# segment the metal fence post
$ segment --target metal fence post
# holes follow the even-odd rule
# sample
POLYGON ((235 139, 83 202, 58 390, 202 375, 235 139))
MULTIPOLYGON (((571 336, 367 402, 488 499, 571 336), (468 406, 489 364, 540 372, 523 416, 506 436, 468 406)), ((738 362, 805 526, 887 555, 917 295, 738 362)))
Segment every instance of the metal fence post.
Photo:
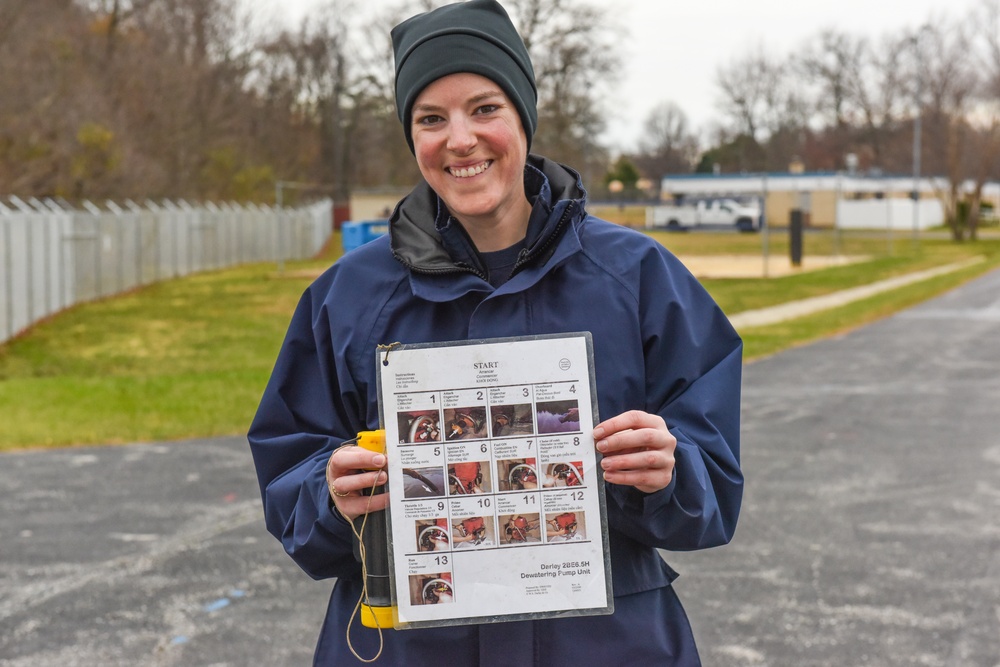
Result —
POLYGON ((212 247, 213 255, 212 268, 217 269, 221 268, 224 264, 224 259, 222 250, 224 234, 224 225, 222 219, 221 211, 213 202, 206 202, 203 206, 209 213, 208 219, 211 225, 211 231, 214 238, 214 242, 212 247))
POLYGON ((129 210, 135 217, 135 223, 136 229, 134 237, 135 239, 135 255, 136 286, 141 286, 145 284, 145 270, 143 241, 144 237, 143 232, 143 209, 130 199, 126 199, 125 204, 129 210))
POLYGON ((117 292, 123 292, 127 289, 125 278, 125 231, 124 226, 125 222, 123 217, 124 211, 117 204, 112 201, 108 200, 105 205, 115 217, 115 225, 118 244, 117 274, 117 292))
POLYGON ((95 228, 94 257, 95 295, 97 299, 103 296, 103 274, 101 256, 103 239, 102 234, 100 217, 103 211, 91 202, 84 200, 81 205, 95 218, 95 228))
POLYGON ((239 216, 235 207, 232 202, 223 202, 222 207, 226 212, 229 223, 230 237, 229 241, 231 252, 232 263, 237 264, 241 263, 245 261, 242 248, 242 238, 240 224, 241 217, 239 216))
POLYGON ((65 256, 65 247, 64 238, 69 232, 69 225, 70 213, 64 205, 48 197, 44 202, 54 222, 54 235, 52 239, 53 246, 48 250, 53 263, 53 268, 52 272, 55 297, 55 301, 53 305, 53 312, 57 312, 69 305, 69 301, 66 283, 67 277, 70 273, 65 256))
POLYGON ((39 216, 39 221, 42 225, 42 246, 40 250, 42 269, 42 291, 43 295, 41 301, 42 317, 46 316, 55 311, 52 302, 51 271, 49 249, 51 245, 51 224, 47 207, 37 198, 33 198, 28 201, 33 210, 33 214, 39 216))
POLYGON ((180 266, 180 245, 181 227, 180 210, 174 203, 169 200, 163 200, 163 207, 169 211, 169 219, 171 220, 172 240, 171 248, 172 252, 172 277, 176 278, 181 275, 180 266))
POLYGON ((11 246, 12 242, 10 210, 0 202, 0 221, 3 225, 4 269, 4 282, 6 294, 5 301, 5 328, 4 341, 11 339, 13 335, 14 302, 13 283, 13 258, 11 246))
POLYGON ((56 233, 53 242, 56 247, 50 248, 50 253, 54 260, 53 280, 57 285, 57 298, 54 310, 56 312, 71 305, 72 300, 69 294, 69 287, 73 274, 69 267, 65 251, 65 245, 72 230, 71 209, 48 197, 44 202, 56 220, 56 233))
POLYGON ((27 326, 39 319, 35 314, 34 281, 34 244, 32 219, 34 215, 34 210, 24 202, 15 196, 10 196, 9 199, 25 218, 24 230, 25 236, 25 252, 24 256, 25 266, 25 299, 27 326))
POLYGON ((148 198, 145 202, 145 207, 153 213, 154 227, 154 280, 158 281, 164 279, 161 270, 163 262, 162 252, 163 252, 164 235, 163 230, 167 222, 163 208, 148 198))

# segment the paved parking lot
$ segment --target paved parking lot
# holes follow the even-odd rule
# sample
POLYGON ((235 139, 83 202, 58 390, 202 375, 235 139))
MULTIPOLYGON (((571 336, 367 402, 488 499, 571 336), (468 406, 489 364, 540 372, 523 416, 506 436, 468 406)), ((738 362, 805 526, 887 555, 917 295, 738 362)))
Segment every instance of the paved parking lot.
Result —
POLYGON ((850 334, 786 352, 745 367, 743 462, 748 482, 744 510, 734 543, 723 549, 667 557, 683 574, 676 587, 688 607, 706 665, 837 666, 1000 666, 1000 272, 994 272, 954 292, 850 334))
MULTIPOLYGON (((743 444, 747 489, 744 512, 734 544, 707 552, 665 555, 682 576, 675 585, 689 610, 706 666, 1000 665, 1000 272, 994 272, 952 293, 858 331, 747 365, 745 379, 743 444)), ((22 667, 115 665, 308 665, 330 582, 314 582, 299 571, 264 530, 249 450, 242 438, 0 454, 0 665, 22 667)))

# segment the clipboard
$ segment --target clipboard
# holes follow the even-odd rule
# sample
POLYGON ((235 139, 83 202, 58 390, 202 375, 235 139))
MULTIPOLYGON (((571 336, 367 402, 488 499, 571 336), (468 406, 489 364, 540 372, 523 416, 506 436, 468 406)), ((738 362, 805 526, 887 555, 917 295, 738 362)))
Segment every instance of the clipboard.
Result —
POLYGON ((389 500, 387 520, 394 628, 401 629, 614 613, 604 483, 592 432, 599 421, 591 334, 574 333, 450 342, 395 345, 377 352, 380 419, 385 428, 389 500))

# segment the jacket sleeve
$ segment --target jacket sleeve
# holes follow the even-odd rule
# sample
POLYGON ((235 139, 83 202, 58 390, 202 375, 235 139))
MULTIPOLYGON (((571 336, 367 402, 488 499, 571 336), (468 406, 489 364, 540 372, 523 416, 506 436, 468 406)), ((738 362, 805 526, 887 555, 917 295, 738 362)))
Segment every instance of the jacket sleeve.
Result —
POLYGON ((639 300, 646 380, 646 411, 661 415, 677 441, 673 479, 666 489, 647 495, 631 487, 608 485, 609 510, 619 531, 648 546, 671 550, 693 550, 725 544, 733 538, 742 500, 743 476, 740 466, 739 435, 742 355, 742 341, 719 308, 693 276, 674 257, 665 251, 648 255, 643 262, 639 300))
POLYGON ((342 354, 338 355, 333 343, 322 291, 314 285, 303 295, 294 314, 271 376, 248 434, 262 496, 267 530, 281 541, 286 551, 304 571, 315 578, 352 576, 361 570, 353 555, 352 532, 349 523, 332 508, 325 478, 325 465, 334 449, 363 429, 358 416, 364 413, 342 354))

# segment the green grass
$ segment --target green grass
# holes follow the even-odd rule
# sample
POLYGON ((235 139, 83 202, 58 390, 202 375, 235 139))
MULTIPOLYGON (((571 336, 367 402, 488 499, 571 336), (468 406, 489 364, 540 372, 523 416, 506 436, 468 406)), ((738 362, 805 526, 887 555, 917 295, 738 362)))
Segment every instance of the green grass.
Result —
MULTIPOLYGON (((337 257, 330 251, 314 262, 289 264, 280 276, 274 264, 260 264, 163 282, 118 297, 77 306, 37 326, 0 349, 0 448, 145 441, 238 433, 246 429, 267 380, 294 306, 314 275, 337 257)), ((330 246, 339 249, 339 238, 330 246)))
MULTIPOLYGON (((0 450, 27 447, 165 440, 245 432, 269 375, 295 303, 315 275, 339 257, 340 239, 335 235, 328 250, 314 261, 288 264, 280 275, 273 264, 254 265, 158 283, 112 299, 79 305, 39 325, 0 348, 0 450)), ((727 312, 734 313, 825 293, 973 256, 987 258, 976 266, 847 306, 786 323, 743 331, 748 358, 754 358, 864 324, 944 291, 1000 265, 1000 239, 958 244, 945 240, 924 240, 916 253, 906 238, 898 239, 890 257, 884 237, 841 238, 841 252, 874 257, 867 262, 780 278, 737 280, 704 280, 704 284, 727 312)), ((690 234, 656 235, 677 254, 760 254, 761 236, 754 234, 690 234)), ((828 234, 807 237, 806 253, 829 252, 834 243, 828 234)), ((786 240, 772 234, 771 252, 787 252, 786 240)))

